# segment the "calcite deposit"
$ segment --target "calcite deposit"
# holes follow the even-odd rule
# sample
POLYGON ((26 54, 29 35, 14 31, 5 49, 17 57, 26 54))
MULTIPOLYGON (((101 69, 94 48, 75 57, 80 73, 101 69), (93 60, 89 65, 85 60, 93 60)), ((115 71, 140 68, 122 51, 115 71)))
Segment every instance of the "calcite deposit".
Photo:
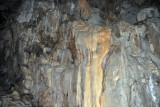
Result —
POLYGON ((160 30, 160 26, 159 10, 155 7, 139 7, 140 4, 143 4, 143 0, 137 4, 132 5, 130 1, 112 1, 80 0, 76 1, 70 0, 25 0, 13 15, 9 17, 4 28, 0 32, 0 56, 1 54, 0 63, 0 106, 5 107, 32 107, 30 106, 43 107, 160 107, 160 30), (109 3, 109 7, 105 7, 105 2, 109 3))

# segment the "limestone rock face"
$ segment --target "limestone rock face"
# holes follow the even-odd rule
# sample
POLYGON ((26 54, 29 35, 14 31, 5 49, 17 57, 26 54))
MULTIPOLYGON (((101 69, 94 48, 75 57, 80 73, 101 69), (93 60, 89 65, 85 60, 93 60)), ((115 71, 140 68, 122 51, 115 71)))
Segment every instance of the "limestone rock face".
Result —
MULTIPOLYGON (((103 83, 102 104, 103 106, 114 107, 115 105, 121 107, 148 107, 153 106, 158 107, 159 105, 159 86, 156 86, 155 83, 159 77, 159 68, 156 63, 154 65, 155 60, 153 62, 154 56, 150 53, 152 52, 146 52, 145 50, 141 50, 141 45, 144 45, 140 41, 140 32, 136 32, 136 26, 129 25, 128 23, 124 22, 119 22, 118 25, 120 32, 121 37, 119 39, 119 45, 115 46, 111 49, 111 53, 108 57, 105 64, 104 78, 103 83)), ((159 60, 160 59, 156 59, 158 62, 159 60)))
MULTIPOLYGON (((124 1, 124 3, 123 1, 121 6, 122 6, 120 13, 121 17, 127 22, 131 24, 137 23, 136 17, 137 17, 138 8, 129 4, 129 3, 126 2, 128 1, 124 1)), ((142 0, 138 0, 140 1, 142 0)))
MULTIPOLYGON (((10 26, 5 28, 4 31, 0 32, 2 40, 0 40, 0 51, 2 51, 1 55, 4 56, 0 61, 1 66, 0 67, 0 81, 2 85, 0 88, 0 106, 4 107, 9 106, 24 106, 28 107, 32 106, 63 107, 159 107, 160 103, 160 53, 159 49, 160 43, 159 30, 160 26, 158 17, 154 16, 149 19, 141 20, 144 23, 135 22, 136 13, 134 16, 133 20, 128 20, 128 16, 124 17, 125 21, 121 21, 110 24, 106 23, 100 16, 99 14, 101 10, 90 6, 87 0, 72 1, 36 0, 28 0, 23 3, 14 20, 10 24, 10 26), (136 25, 130 25, 136 23, 136 25)), ((125 11, 132 5, 127 4, 122 4, 125 11)), ((131 14, 134 9, 132 7, 131 14)))
POLYGON ((160 45, 156 45, 159 44, 160 40, 160 35, 159 37, 160 33, 160 29, 159 31, 160 27, 160 25, 158 24, 160 21, 160 19, 158 18, 153 18, 152 20, 148 19, 146 24, 147 28, 145 29, 149 31, 147 32, 146 33, 148 37, 149 43, 150 41, 150 46, 152 49, 152 53, 158 55, 156 56, 160 56, 160 49, 159 51, 160 45))
POLYGON ((158 11, 158 9, 154 8, 144 8, 146 9, 142 9, 137 15, 137 21, 144 21, 146 18, 151 17, 159 17, 160 15, 158 11))

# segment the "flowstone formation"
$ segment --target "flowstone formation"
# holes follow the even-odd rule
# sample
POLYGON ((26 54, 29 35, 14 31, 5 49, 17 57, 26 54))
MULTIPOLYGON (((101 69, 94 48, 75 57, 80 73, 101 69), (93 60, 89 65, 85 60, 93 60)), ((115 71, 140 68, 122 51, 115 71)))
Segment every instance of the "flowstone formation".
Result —
POLYGON ((160 40, 160 25, 159 10, 155 7, 141 8, 135 4, 131 5, 129 1, 120 1, 112 2, 100 0, 98 3, 96 0, 80 0, 76 1, 68 0, 45 0, 25 0, 21 5, 17 12, 11 17, 6 24, 4 29, 0 33, 0 50, 2 58, 0 60, 0 80, 1 84, 0 91, 0 106, 5 107, 11 106, 22 107, 38 106, 51 107, 159 107, 160 103, 160 40), (105 3, 109 3, 109 11, 104 10, 105 3), (121 2, 121 6, 117 4, 121 2))

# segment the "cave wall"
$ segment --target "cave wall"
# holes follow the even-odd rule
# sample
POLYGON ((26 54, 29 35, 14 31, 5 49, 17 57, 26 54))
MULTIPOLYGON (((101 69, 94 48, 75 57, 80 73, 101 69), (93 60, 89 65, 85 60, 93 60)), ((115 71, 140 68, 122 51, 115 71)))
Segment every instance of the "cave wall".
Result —
POLYGON ((1 72, 0 105, 4 107, 9 106, 28 106, 79 107, 158 107, 160 103, 160 73, 159 32, 159 11, 155 8, 140 8, 123 1, 121 5, 115 5, 115 7, 120 8, 119 13, 114 12, 113 8, 108 12, 99 7, 105 1, 99 2, 95 0, 93 2, 84 0, 75 1, 69 0, 67 1, 63 0, 59 1, 49 0, 45 1, 41 0, 25 0, 21 5, 11 22, 5 28, 1 33, 0 47, 1 53, 1 72), (137 21, 130 20, 126 14, 133 16, 133 14, 128 14, 133 12, 136 8, 136 12, 135 16, 137 21), (127 9, 131 8, 130 13, 127 9))

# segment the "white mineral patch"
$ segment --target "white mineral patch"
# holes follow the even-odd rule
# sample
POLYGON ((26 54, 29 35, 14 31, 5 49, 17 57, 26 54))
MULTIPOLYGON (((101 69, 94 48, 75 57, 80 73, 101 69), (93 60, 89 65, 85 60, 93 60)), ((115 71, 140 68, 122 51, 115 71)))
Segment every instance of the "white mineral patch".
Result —
MULTIPOLYGON (((154 87, 153 80, 151 76, 150 75, 149 82, 149 86, 151 94, 152 100, 156 105, 156 101, 157 99, 155 94, 156 94, 154 87)), ((156 107, 158 107, 157 104, 156 107)))

